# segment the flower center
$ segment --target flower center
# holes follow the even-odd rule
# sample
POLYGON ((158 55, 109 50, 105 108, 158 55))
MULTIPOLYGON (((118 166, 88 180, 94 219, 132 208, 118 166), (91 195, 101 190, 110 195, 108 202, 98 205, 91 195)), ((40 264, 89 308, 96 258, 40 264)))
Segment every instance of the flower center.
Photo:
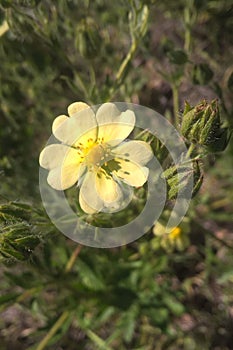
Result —
POLYGON ((178 227, 177 227, 173 228, 173 229, 170 233, 170 235, 171 239, 175 239, 178 238, 181 234, 181 229, 178 227))
POLYGON ((92 166, 92 165, 96 166, 100 166, 104 163, 106 154, 106 150, 103 145, 96 144, 88 150, 88 153, 87 153, 85 158, 87 165, 92 166))
POLYGON ((82 162, 89 168, 93 168, 97 170, 101 168, 107 167, 108 162, 112 160, 111 148, 106 144, 104 142, 104 138, 99 139, 99 138, 95 141, 91 138, 90 138, 84 143, 78 142, 76 146, 78 151, 78 154, 81 159, 81 163, 82 162))

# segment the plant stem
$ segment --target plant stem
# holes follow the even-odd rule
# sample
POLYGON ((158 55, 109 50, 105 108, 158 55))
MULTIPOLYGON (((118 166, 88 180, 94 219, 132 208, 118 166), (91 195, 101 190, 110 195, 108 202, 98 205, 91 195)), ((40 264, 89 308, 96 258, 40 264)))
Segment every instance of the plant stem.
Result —
POLYGON ((76 259, 80 252, 82 248, 82 246, 80 245, 78 245, 72 254, 66 265, 65 270, 66 273, 70 272, 76 260, 76 259))
POLYGON ((131 15, 129 22, 129 28, 131 35, 131 44, 129 50, 127 54, 123 60, 116 74, 115 84, 109 89, 109 93, 105 101, 111 100, 114 95, 119 87, 122 83, 127 73, 127 71, 139 45, 146 32, 147 28, 149 14, 149 10, 147 5, 143 5, 139 8, 137 8, 136 1, 130 1, 132 9, 131 15))
POLYGON ((20 295, 16 300, 17 303, 21 302, 30 297, 33 296, 42 289, 41 285, 40 287, 34 287, 30 289, 27 290, 20 295))
POLYGON ((191 157, 193 152, 194 151, 196 147, 195 144, 191 143, 187 152, 187 157, 191 157))
POLYGON ((36 348, 36 350, 43 350, 46 346, 50 340, 56 333, 58 330, 62 325, 68 317, 71 314, 67 311, 64 311, 55 323, 50 330, 42 340, 36 348))
POLYGON ((134 38, 128 52, 126 56, 122 62, 116 74, 116 80, 114 86, 110 89, 107 101, 111 100, 122 81, 133 57, 134 56, 137 49, 138 44, 136 40, 134 38))
POLYGON ((198 225, 203 229, 204 229, 205 233, 211 236, 212 238, 220 243, 229 249, 233 250, 233 245, 227 243, 227 242, 220 238, 216 236, 215 230, 217 229, 217 226, 214 230, 214 228, 210 227, 210 223, 206 222, 207 223, 204 223, 199 220, 195 220, 198 225))
POLYGON ((128 66, 136 51, 137 47, 137 43, 135 39, 132 42, 130 49, 128 53, 120 66, 118 71, 116 75, 116 80, 120 83, 122 79, 124 76, 125 71, 126 71, 128 66))
POLYGON ((184 49, 187 53, 188 52, 190 51, 191 43, 191 12, 189 6, 187 6, 186 8, 185 6, 184 13, 185 31, 184 44, 184 49))
POLYGON ((214 239, 229 249, 233 250, 233 246, 229 244, 220 238, 217 237, 214 232, 213 232, 209 230, 207 230, 207 234, 208 234, 214 239))
POLYGON ((170 86, 172 87, 173 101, 173 121, 176 128, 179 129, 179 117, 178 113, 179 109, 179 100, 178 85, 175 83, 174 83, 170 86))
POLYGON ((106 350, 111 350, 113 349, 109 346, 108 345, 106 341, 99 337, 99 336, 89 329, 87 329, 86 332, 87 336, 96 344, 99 349, 106 350))

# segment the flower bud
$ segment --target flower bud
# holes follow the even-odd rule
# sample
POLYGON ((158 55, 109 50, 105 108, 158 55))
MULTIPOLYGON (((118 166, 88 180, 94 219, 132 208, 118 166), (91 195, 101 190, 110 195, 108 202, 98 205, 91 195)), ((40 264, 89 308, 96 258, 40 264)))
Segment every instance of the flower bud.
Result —
POLYGON ((213 100, 209 104, 204 100, 196 106, 192 108, 186 101, 182 121, 181 128, 181 132, 184 137, 191 142, 204 146, 211 152, 219 152, 224 150, 227 145, 228 141, 228 132, 227 128, 223 128, 221 124, 220 117, 219 109, 217 100, 213 100))

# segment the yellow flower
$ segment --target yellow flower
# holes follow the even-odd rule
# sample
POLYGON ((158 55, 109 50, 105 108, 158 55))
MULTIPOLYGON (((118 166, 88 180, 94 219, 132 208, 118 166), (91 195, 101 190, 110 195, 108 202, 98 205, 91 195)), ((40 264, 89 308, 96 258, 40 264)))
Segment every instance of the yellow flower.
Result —
POLYGON ((181 228, 179 227, 175 227, 170 231, 169 236, 170 240, 175 240, 181 236, 182 232, 181 228))
POLYGON ((159 222, 156 222, 155 226, 153 228, 153 232, 155 236, 159 239, 159 243, 161 247, 163 247, 166 251, 170 252, 176 249, 180 251, 184 250, 188 245, 189 243, 189 239, 188 235, 190 227, 188 218, 183 218, 183 220, 180 224, 180 225, 172 228, 168 231, 166 231, 166 226, 159 222))
POLYGON ((52 144, 47 146, 42 150, 39 161, 41 166, 49 170, 47 180, 49 185, 56 190, 65 190, 77 183, 80 188, 79 199, 80 205, 84 212, 91 214, 98 212, 105 207, 112 207, 121 201, 122 197, 121 182, 134 187, 140 187, 147 181, 149 170, 146 165, 153 155, 151 148, 146 142, 133 140, 129 141, 124 141, 133 130, 135 123, 135 116, 133 111, 127 110, 122 112, 112 103, 106 103, 100 106, 95 114, 93 110, 86 104, 82 102, 75 102, 68 107, 68 111, 69 117, 65 115, 58 116, 54 121, 52 127, 52 131, 55 137, 63 143, 57 144, 52 144))

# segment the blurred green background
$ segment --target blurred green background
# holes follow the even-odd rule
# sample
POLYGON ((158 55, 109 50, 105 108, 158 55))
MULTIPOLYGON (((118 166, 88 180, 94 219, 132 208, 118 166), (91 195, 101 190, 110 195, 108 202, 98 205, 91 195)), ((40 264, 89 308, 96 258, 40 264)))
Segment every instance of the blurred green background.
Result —
POLYGON ((161 244, 152 232, 128 246, 105 250, 79 246, 59 233, 46 216, 41 203, 38 184, 38 156, 50 135, 52 122, 57 115, 66 113, 67 105, 79 100, 94 104, 110 101, 127 101, 150 107, 164 115, 174 123, 181 117, 185 99, 193 106, 201 100, 219 98, 222 120, 232 131, 233 119, 233 71, 232 56, 233 0, 162 0, 121 0, 115 3, 105 0, 69 0, 65 1, 31 0, 1 0, 0 5, 0 104, 0 226, 1 279, 0 302, 0 350, 46 349, 165 350, 233 350, 233 227, 232 223, 233 205, 233 182, 232 178, 233 146, 231 141, 223 153, 207 155, 201 164, 201 171, 204 176, 202 187, 193 200, 188 215, 189 226, 183 233, 187 243, 183 250, 161 244))

